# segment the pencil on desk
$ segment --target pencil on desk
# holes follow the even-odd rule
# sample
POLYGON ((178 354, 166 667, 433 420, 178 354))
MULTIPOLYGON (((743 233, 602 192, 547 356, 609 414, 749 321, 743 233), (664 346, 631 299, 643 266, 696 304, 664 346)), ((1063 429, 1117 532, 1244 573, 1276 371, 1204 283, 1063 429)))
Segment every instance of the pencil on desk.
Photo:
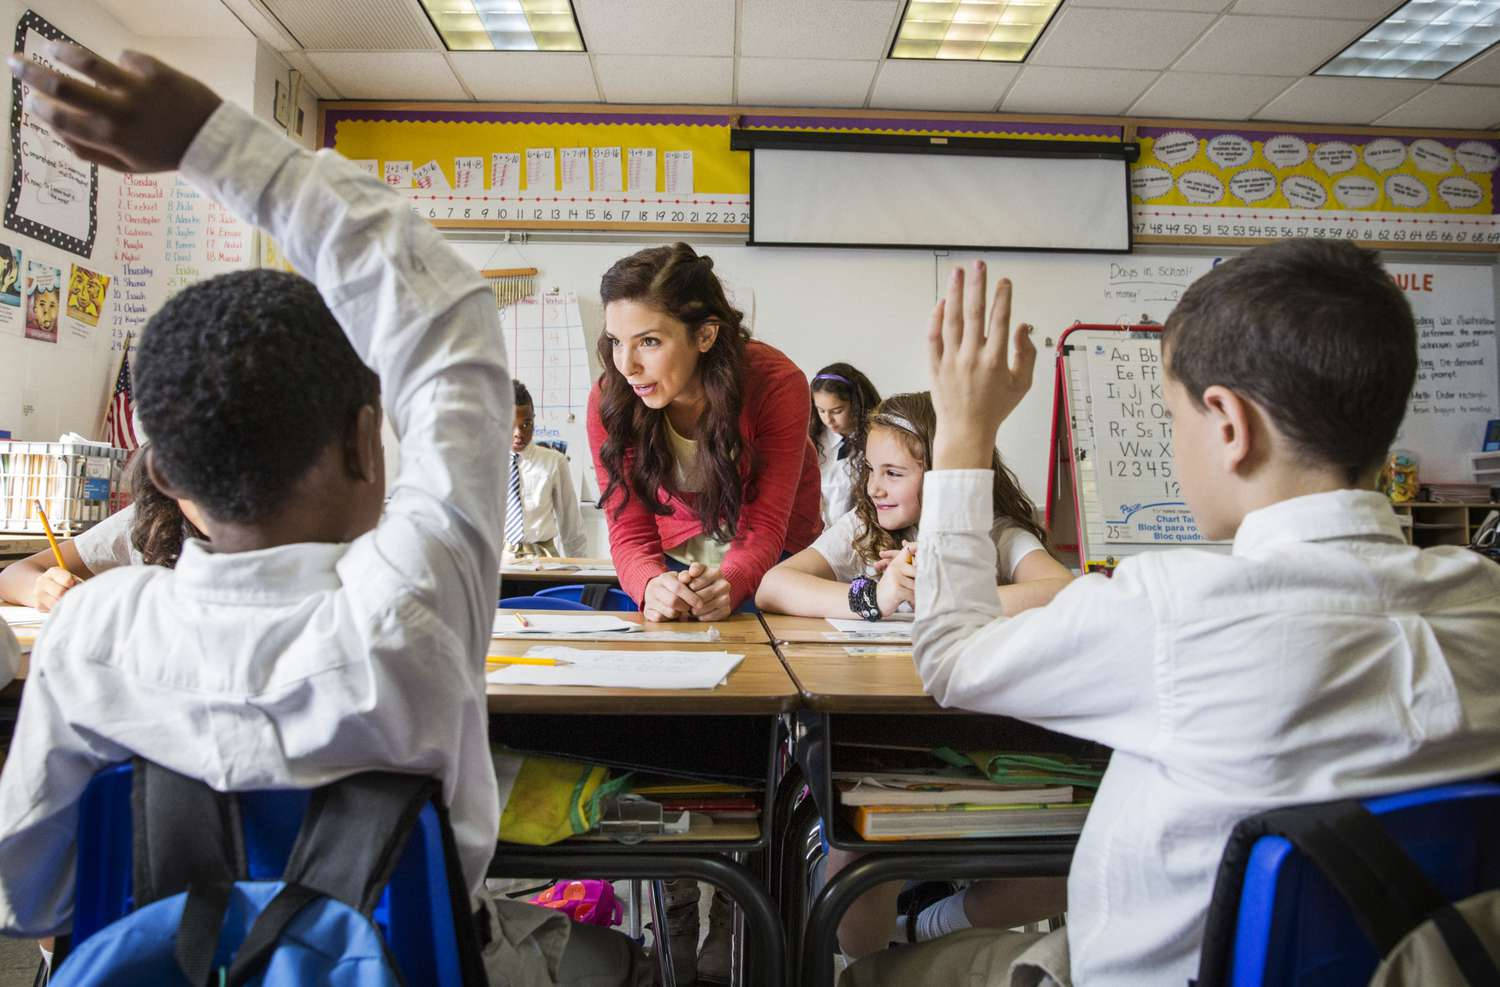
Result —
POLYGON ((512 614, 518 622, 522 628, 530 629, 531 625, 527 619, 523 614, 517 612, 512 614))
POLYGON ((524 665, 547 666, 562 666, 571 664, 571 662, 551 657, 538 657, 491 655, 486 658, 486 665, 524 665))
POLYGON ((55 537, 44 509, 40 500, 33 500, 34 505, 40 517, 45 534, 58 567, 72 575, 65 563, 61 554, 59 545, 55 537))

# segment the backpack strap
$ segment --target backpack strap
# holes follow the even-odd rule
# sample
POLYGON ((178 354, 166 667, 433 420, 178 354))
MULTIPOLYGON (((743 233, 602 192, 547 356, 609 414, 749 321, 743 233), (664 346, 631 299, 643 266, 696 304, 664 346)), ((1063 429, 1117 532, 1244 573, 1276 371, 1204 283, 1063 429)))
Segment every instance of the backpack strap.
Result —
POLYGON ((247 868, 238 799, 216 792, 201 781, 178 774, 142 758, 134 758, 131 795, 133 874, 133 902, 136 909, 194 886, 233 882, 244 878, 247 868))
MULTIPOLYGON (((1206 923, 1197 987, 1215 987, 1228 981, 1244 874, 1252 846, 1261 836, 1283 836, 1318 868, 1347 904, 1357 924, 1383 958, 1415 927, 1452 906, 1372 814, 1357 801, 1345 800, 1275 810, 1243 820, 1233 831, 1221 861, 1206 923)), ((1473 931, 1455 911, 1452 916, 1473 936, 1473 931)))
POLYGON ((583 586, 580 597, 580 602, 596 611, 600 611, 606 609, 608 598, 608 585, 601 583, 590 583, 583 586))
MULTIPOLYGON (((379 900, 420 813, 437 792, 437 782, 429 777, 385 772, 365 772, 314 790, 283 875, 284 887, 256 919, 240 947, 226 978, 230 986, 246 983, 268 961, 283 932, 305 906, 323 898, 331 898, 369 915, 379 900)), ((455 914, 455 923, 467 920, 465 914, 455 914)))

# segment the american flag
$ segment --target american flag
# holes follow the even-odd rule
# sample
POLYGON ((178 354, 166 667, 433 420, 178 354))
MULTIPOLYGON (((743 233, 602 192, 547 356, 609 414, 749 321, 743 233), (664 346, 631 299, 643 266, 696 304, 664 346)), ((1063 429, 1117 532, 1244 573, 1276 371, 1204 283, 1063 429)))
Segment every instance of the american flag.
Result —
POLYGON ((132 398, 129 358, 130 339, 127 337, 113 391, 108 401, 102 428, 103 439, 116 447, 134 451, 139 445, 133 429, 132 398))

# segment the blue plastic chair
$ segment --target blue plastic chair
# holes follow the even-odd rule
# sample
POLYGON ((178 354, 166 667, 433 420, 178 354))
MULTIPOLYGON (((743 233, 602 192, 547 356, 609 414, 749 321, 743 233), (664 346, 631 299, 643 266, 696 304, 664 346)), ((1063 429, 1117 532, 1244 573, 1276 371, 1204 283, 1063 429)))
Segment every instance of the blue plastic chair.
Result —
MULTIPOLYGON (((1278 836, 1263 836, 1252 845, 1246 866, 1235 930, 1229 982, 1234 987, 1339 987, 1367 984, 1379 961, 1374 947, 1359 928, 1343 900, 1321 872, 1287 840, 1278 836)), ((1447 900, 1457 901, 1488 889, 1500 888, 1500 784, 1477 782, 1434 787, 1362 801, 1447 900)))
POLYGON ((529 596, 504 598, 500 600, 498 608, 504 610, 522 609, 539 610, 593 612, 592 608, 576 601, 554 597, 536 595, 529 596))
MULTIPOLYGON (((454 908, 462 906, 461 920, 470 921, 466 888, 454 894, 449 882, 443 822, 434 805, 424 806, 379 905, 372 914, 406 982, 465 987, 454 908)), ((79 803, 76 896, 71 948, 75 948, 95 933, 132 911, 132 764, 127 762, 99 771, 86 788, 79 803)), ((281 876, 307 806, 309 792, 296 790, 269 790, 239 794, 249 880, 276 880, 281 876)))
MULTIPOLYGON (((605 591, 605 605, 598 609, 608 611, 620 611, 635 612, 639 609, 634 600, 622 590, 616 587, 607 587, 605 591)), ((583 595, 587 588, 584 584, 568 584, 545 588, 537 591, 535 596, 540 597, 563 599, 581 603, 583 595)))

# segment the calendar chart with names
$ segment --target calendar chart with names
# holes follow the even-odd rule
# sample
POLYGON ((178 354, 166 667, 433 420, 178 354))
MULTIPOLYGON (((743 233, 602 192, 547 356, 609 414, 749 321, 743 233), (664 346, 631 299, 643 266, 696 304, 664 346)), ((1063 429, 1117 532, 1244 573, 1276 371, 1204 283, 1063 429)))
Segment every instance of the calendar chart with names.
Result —
POLYGON ((551 292, 499 310, 500 326, 507 350, 508 364, 517 379, 526 384, 532 395, 539 418, 550 419, 572 415, 581 421, 585 411, 592 382, 582 320, 576 294, 551 292))

